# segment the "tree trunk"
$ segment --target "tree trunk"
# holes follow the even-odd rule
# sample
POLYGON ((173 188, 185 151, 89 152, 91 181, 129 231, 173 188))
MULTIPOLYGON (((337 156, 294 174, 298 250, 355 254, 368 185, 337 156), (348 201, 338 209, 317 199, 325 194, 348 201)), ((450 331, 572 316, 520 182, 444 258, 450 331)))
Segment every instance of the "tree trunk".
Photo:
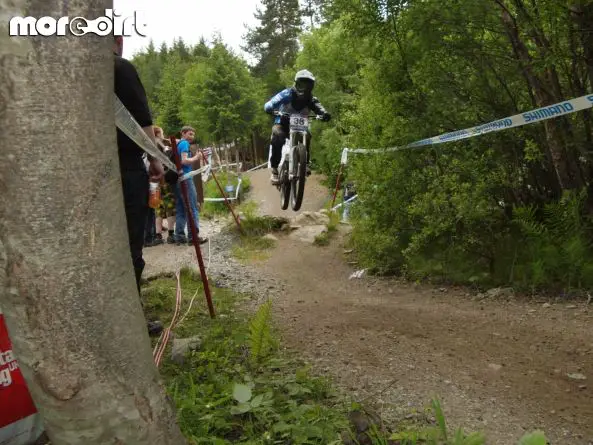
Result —
POLYGON ((582 42, 584 62, 587 68, 588 77, 591 90, 593 91, 593 29, 591 25, 593 18, 593 3, 581 0, 577 0, 570 7, 571 18, 577 27, 581 42, 582 42))
POLYGON ((218 167, 220 167, 222 163, 221 158, 219 153, 220 147, 213 146, 213 151, 215 155, 216 161, 218 165, 218 167))
MULTIPOLYGON (((515 18, 509 11, 502 0, 496 0, 502 11, 502 20, 517 58, 522 67, 525 76, 533 90, 538 107, 550 105, 562 99, 554 95, 557 89, 553 81, 554 75, 548 70, 548 84, 541 78, 534 71, 531 57, 525 44, 520 35, 518 26, 515 18)), ((563 118, 557 118, 544 121, 543 124, 546 132, 547 144, 558 179, 563 190, 581 188, 584 184, 580 169, 574 153, 566 147, 565 133, 559 120, 563 118)))
POLYGON ((252 166, 254 167, 258 165, 257 147, 256 136, 255 131, 252 131, 252 139, 251 137, 252 142, 253 156, 254 156, 253 161, 254 165, 252 166))
POLYGON ((235 147, 234 147, 236 162, 237 165, 236 166, 237 175, 239 175, 240 171, 240 160, 238 144, 237 140, 235 140, 235 147))
MULTIPOLYGON (((94 36, 25 37, 12 38, 4 31, 0 35, 0 186, 0 299, 16 357, 53 445, 155 444, 186 444, 174 419, 174 414, 161 385, 158 371, 153 362, 151 347, 136 287, 129 249, 114 125, 112 38, 94 36)), ((4 18, 14 15, 97 18, 113 5, 111 0, 72 2, 65 0, 0 0, 0 9, 4 18)))

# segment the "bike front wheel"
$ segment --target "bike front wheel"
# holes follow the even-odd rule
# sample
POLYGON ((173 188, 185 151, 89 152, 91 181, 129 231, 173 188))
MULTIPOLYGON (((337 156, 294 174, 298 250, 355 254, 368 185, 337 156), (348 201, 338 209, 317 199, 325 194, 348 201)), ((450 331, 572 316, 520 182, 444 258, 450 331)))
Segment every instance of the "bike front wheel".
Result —
POLYGON ((290 200, 291 182, 288 177, 288 168, 286 162, 281 168, 279 172, 280 189, 281 205, 282 210, 287 210, 290 200))
POLYGON ((307 155, 306 145, 300 144, 294 149, 293 156, 293 174, 294 174, 291 187, 291 206, 294 211, 298 211, 301 206, 304 194, 306 177, 307 155))

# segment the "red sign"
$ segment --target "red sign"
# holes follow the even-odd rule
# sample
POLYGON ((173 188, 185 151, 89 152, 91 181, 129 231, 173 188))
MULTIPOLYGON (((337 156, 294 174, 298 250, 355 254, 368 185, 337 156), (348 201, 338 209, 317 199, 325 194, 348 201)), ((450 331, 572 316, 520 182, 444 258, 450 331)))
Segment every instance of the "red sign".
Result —
POLYGON ((0 444, 13 444, 29 443, 28 440, 33 440, 40 435, 41 422, 25 381, 21 373, 13 353, 10 339, 4 321, 4 316, 0 310, 0 407, 9 407, 9 409, 0 409, 0 444), (26 435, 31 439, 23 439, 26 435))

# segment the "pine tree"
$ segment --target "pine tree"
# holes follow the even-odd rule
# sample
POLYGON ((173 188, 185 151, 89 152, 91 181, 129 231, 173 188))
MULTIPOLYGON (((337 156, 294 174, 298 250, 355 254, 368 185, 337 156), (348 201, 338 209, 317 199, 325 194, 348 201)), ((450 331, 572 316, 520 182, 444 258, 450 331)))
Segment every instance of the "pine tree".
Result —
POLYGON ((180 36, 178 39, 174 39, 172 47, 170 53, 178 55, 182 61, 189 61, 190 57, 190 51, 183 39, 180 36))
POLYGON ((193 61, 198 60, 201 58, 204 58, 209 57, 210 53, 210 49, 208 46, 204 37, 201 37, 199 42, 191 49, 191 57, 193 61))
POLYGON ((252 127, 258 111, 257 102, 257 89, 244 61, 231 53, 221 40, 215 40, 209 57, 197 63, 192 64, 185 77, 185 82, 181 96, 181 117, 187 122, 200 129, 200 134, 206 141, 224 143, 245 137, 252 127))
POLYGON ((157 124, 162 127, 165 134, 175 134, 179 132, 183 124, 180 117, 179 109, 181 101, 181 89, 183 84, 183 80, 188 67, 187 62, 182 61, 178 54, 174 53, 167 57, 167 62, 164 68, 162 76, 157 93, 157 98, 159 106, 159 111, 157 119, 157 124))
POLYGON ((254 28, 249 29, 245 38, 246 44, 242 49, 256 57, 257 65, 252 69, 255 75, 264 79, 269 94, 273 94, 279 89, 284 87, 280 79, 280 71, 286 67, 293 65, 299 48, 298 41, 298 36, 303 26, 300 6, 298 0, 262 0, 263 9, 257 8, 255 18, 259 20, 260 24, 254 28))

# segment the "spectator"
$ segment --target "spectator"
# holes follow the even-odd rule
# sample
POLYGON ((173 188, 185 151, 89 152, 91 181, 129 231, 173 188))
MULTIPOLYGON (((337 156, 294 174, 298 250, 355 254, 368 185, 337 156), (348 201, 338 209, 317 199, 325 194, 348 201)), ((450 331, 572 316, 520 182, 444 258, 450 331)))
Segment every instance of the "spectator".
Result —
MULTIPOLYGON (((135 273, 138 294, 140 298, 140 281, 145 264, 142 255, 145 228, 148 211, 149 178, 154 181, 160 180, 164 173, 162 164, 156 159, 150 158, 148 173, 143 160, 144 151, 121 131, 117 128, 117 139, 120 168, 131 258, 135 273)), ((152 118, 148 105, 146 94, 135 67, 127 60, 122 57, 123 49, 123 37, 115 35, 114 50, 114 66, 115 70, 114 83, 115 94, 154 143, 154 133, 152 125, 152 118)), ((148 321, 149 334, 158 335, 162 330, 162 324, 158 321, 148 321)))
MULTIPOLYGON (((162 239, 161 237, 160 243, 156 235, 156 214, 155 209, 149 207, 148 210, 145 229, 144 247, 150 247, 158 245, 163 243, 162 239)), ((146 154, 144 157, 144 162, 148 173, 150 167, 146 154)))
MULTIPOLYGON (((177 245, 186 244, 193 245, 191 230, 187 219, 188 217, 182 196, 181 185, 179 182, 175 187, 176 214, 175 237, 177 245), (186 224, 188 229, 188 238, 185 237, 185 232, 186 224)), ((193 163, 200 159, 201 155, 199 151, 192 158, 191 154, 190 145, 193 141, 195 137, 195 130, 189 126, 184 126, 181 130, 181 139, 177 145, 178 151, 181 161, 183 174, 191 173, 193 163)), ((207 238, 203 238, 199 236, 199 213, 196 188, 193 180, 184 181, 187 185, 190 211, 194 219, 197 232, 198 232, 198 242, 202 244, 208 241, 207 238)))
MULTIPOLYGON (((174 244, 175 242, 174 230, 175 222, 175 200, 172 187, 168 182, 162 180, 161 187, 161 194, 162 198, 161 203, 156 210, 156 242, 160 244, 164 242, 162 237, 163 225, 163 220, 167 220, 167 228, 168 232, 167 241, 168 244, 174 244)), ((158 142, 161 142, 158 145, 162 152, 170 158, 172 158, 172 154, 169 141, 163 138, 163 133, 161 127, 155 127, 155 137, 158 142)))

